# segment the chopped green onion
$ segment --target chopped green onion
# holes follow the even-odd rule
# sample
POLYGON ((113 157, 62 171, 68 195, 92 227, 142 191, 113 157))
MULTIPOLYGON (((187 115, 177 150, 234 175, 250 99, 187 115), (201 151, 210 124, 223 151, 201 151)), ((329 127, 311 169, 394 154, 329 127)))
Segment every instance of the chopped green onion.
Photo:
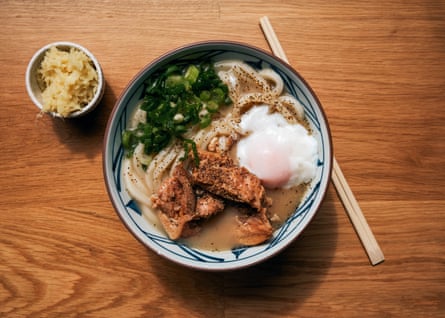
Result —
POLYGON ((204 91, 201 91, 199 98, 203 101, 209 101, 211 97, 211 93, 207 90, 202 90, 204 91))
POLYGON ((211 116, 209 115, 211 114, 207 114, 203 116, 200 121, 200 127, 201 129, 205 128, 209 126, 212 120, 211 116))
POLYGON ((125 149, 130 149, 132 145, 133 134, 132 131, 127 130, 122 133, 122 143, 125 149))
POLYGON ((141 143, 144 145, 144 153, 150 156, 155 155, 175 139, 183 140, 184 149, 188 151, 191 146, 195 153, 195 159, 197 159, 196 145, 193 140, 184 138, 184 134, 198 124, 201 129, 210 126, 214 114, 222 107, 231 103, 227 87, 218 76, 211 63, 204 63, 191 63, 187 65, 181 64, 170 65, 160 70, 147 79, 145 93, 140 108, 146 112, 146 122, 138 124, 135 129, 127 130, 122 133, 122 144, 126 151, 128 156, 132 155, 137 145, 141 143))
POLYGON ((193 140, 189 139, 184 139, 183 146, 184 144, 184 156, 181 158, 179 159, 183 161, 187 159, 190 151, 190 146, 191 146, 193 154, 195 165, 198 166, 199 164, 199 158, 196 144, 193 140))
POLYGON ((194 65, 189 65, 189 66, 186 71, 184 76, 186 80, 188 80, 191 84, 195 83, 198 77, 200 72, 198 68, 194 65))
POLYGON ((210 113, 214 113, 214 112, 218 111, 219 107, 218 103, 212 100, 210 100, 207 104, 207 109, 210 113))
POLYGON ((222 103, 225 97, 225 95, 222 89, 218 87, 211 91, 211 99, 218 103, 222 103))

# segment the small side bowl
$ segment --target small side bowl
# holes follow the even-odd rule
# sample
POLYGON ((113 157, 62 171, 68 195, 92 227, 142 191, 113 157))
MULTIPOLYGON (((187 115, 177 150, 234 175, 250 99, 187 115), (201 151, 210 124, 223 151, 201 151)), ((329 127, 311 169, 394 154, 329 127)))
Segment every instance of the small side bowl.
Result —
POLYGON ((29 63, 27 68, 25 78, 27 91, 30 98, 37 107, 43 112, 43 108, 42 91, 37 82, 37 76, 36 78, 37 71, 47 51, 52 47, 56 47, 63 50, 68 49, 72 47, 84 52, 93 63, 98 75, 98 86, 95 94, 92 100, 84 107, 81 110, 71 113, 67 117, 55 112, 48 113, 54 117, 65 118, 76 118, 88 114, 98 106, 103 96, 105 89, 105 81, 102 69, 97 59, 91 52, 81 45, 71 42, 63 42, 56 42, 45 45, 34 54, 29 63))
POLYGON ((110 199, 119 217, 130 232, 147 247, 156 253, 175 263, 195 269, 213 271, 222 271, 239 269, 257 264, 279 253, 295 240, 309 224, 319 209, 327 191, 330 180, 333 156, 332 144, 329 125, 320 102, 307 82, 289 65, 264 50, 245 44, 226 41, 210 41, 190 44, 168 52, 156 59, 146 66, 131 80, 118 99, 108 122, 104 138, 103 163, 104 179, 110 199), (314 136, 318 143, 318 157, 316 177, 310 183, 310 188, 295 211, 280 228, 275 231, 271 239, 257 246, 235 248, 231 250, 210 251, 188 246, 178 241, 173 241, 161 230, 149 222, 137 204, 129 195, 122 177, 122 164, 125 154, 122 144, 122 132, 126 129, 129 119, 143 98, 146 87, 145 80, 157 71, 169 64, 210 59, 214 61, 237 59, 252 65, 271 68, 281 76, 287 91, 300 101, 304 108, 305 114, 314 136))

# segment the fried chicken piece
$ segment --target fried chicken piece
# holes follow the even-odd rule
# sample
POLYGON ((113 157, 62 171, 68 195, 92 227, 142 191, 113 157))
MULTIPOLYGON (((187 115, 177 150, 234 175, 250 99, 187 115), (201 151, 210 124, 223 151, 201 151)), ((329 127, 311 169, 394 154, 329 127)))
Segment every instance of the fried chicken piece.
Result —
POLYGON ((212 152, 200 150, 198 154, 199 158, 199 166, 193 166, 191 169, 191 175, 192 183, 197 184, 209 192, 213 193, 226 199, 233 201, 247 204, 258 211, 269 208, 271 204, 271 199, 266 196, 266 192, 261 183, 260 179, 243 167, 236 166, 228 156, 212 152))
POLYGON ((157 194, 151 198, 155 208, 159 208, 159 218, 165 230, 171 239, 178 239, 181 235, 185 223, 189 222, 191 220, 195 210, 196 202, 192 186, 186 171, 182 165, 178 165, 175 169, 171 177, 166 180, 161 185, 157 194))
POLYGON ((266 196, 266 192, 259 179, 245 168, 236 166, 231 158, 221 154, 199 150, 199 166, 192 165, 189 173, 182 164, 175 167, 171 177, 163 182, 157 194, 151 198, 155 208, 159 208, 159 218, 165 230, 171 239, 175 240, 181 238, 189 237, 198 233, 201 229, 204 222, 214 215, 225 209, 223 198, 230 204, 236 205, 239 212, 236 217, 236 226, 233 233, 241 245, 251 246, 259 244, 272 237, 273 229, 267 215, 267 211, 271 204, 271 199, 266 196))
POLYGON ((186 237, 197 233, 200 229, 199 225, 201 220, 209 217, 223 210, 224 206, 223 201, 205 192, 197 198, 194 192, 190 178, 187 172, 182 165, 178 165, 174 169, 172 176, 163 182, 157 194, 152 197, 153 207, 159 209, 159 218, 165 230, 170 238, 175 240, 181 237, 186 237))
POLYGON ((197 195, 195 213, 193 217, 189 222, 185 223, 181 236, 185 238, 192 236, 200 232, 202 228, 203 224, 207 219, 216 214, 223 211, 225 206, 222 200, 207 192, 203 192, 201 191, 194 191, 197 192, 197 195))
POLYGON ((252 246, 260 244, 266 241, 271 237, 273 233, 273 229, 268 219, 263 217, 259 215, 253 215, 237 217, 237 221, 238 225, 236 228, 235 235, 239 243, 246 246, 252 246))
POLYGON ((228 200, 240 203, 238 207, 239 213, 236 218, 236 226, 234 234, 240 244, 248 246, 256 245, 265 241, 271 237, 273 232, 272 226, 267 216, 267 212, 273 201, 266 196, 266 192, 259 179, 253 174, 243 167, 236 166, 230 158, 221 154, 201 150, 198 154, 199 156, 199 166, 195 166, 191 168, 191 179, 194 184, 198 184, 206 190, 228 200))
POLYGON ((243 206, 236 206, 237 213, 235 219, 235 226, 233 235, 240 245, 248 246, 252 246, 260 244, 272 237, 273 232, 273 228, 269 219, 266 215, 266 210, 264 209, 259 212, 252 209, 251 207, 245 205, 243 206))

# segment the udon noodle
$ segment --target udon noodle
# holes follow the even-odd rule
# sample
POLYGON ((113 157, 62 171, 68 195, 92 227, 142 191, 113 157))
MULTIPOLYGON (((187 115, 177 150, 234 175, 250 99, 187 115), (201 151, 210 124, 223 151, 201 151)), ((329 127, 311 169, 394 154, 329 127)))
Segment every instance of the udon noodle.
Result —
MULTIPOLYGON (((279 112, 291 124, 299 122, 301 123, 304 117, 304 112, 303 108, 296 98, 286 92, 282 78, 271 69, 256 70, 244 62, 236 60, 217 61, 214 65, 218 75, 229 88, 229 95, 233 104, 225 109, 221 110, 218 116, 212 120, 211 124, 205 129, 192 129, 186 133, 185 137, 193 140, 199 149, 210 149, 220 151, 228 151, 232 142, 238 140, 242 135, 239 125, 242 114, 257 104, 268 104, 271 112, 279 112)), ((153 209, 151 198, 157 191, 165 178, 170 175, 173 166, 177 164, 184 155, 184 149, 180 141, 175 141, 154 156, 145 155, 143 145, 139 144, 131 157, 125 159, 123 163, 123 179, 127 190, 131 197, 135 199, 142 208, 147 218, 156 223, 156 213, 153 209)), ((137 109, 129 123, 129 129, 136 127, 139 122, 145 122, 145 111, 137 109)))

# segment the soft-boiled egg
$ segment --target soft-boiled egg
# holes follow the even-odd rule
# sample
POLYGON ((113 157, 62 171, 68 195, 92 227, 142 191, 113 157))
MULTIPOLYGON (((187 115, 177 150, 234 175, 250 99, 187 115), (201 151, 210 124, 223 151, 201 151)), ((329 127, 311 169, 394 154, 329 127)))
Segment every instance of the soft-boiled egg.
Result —
POLYGON ((237 157, 241 166, 243 166, 258 177, 266 188, 289 188, 311 180, 315 177, 317 164, 317 142, 315 138, 309 134, 305 127, 299 124, 289 124, 281 114, 277 113, 269 113, 269 107, 266 105, 260 105, 252 108, 241 117, 240 127, 242 132, 247 135, 239 140, 237 148, 237 157))

